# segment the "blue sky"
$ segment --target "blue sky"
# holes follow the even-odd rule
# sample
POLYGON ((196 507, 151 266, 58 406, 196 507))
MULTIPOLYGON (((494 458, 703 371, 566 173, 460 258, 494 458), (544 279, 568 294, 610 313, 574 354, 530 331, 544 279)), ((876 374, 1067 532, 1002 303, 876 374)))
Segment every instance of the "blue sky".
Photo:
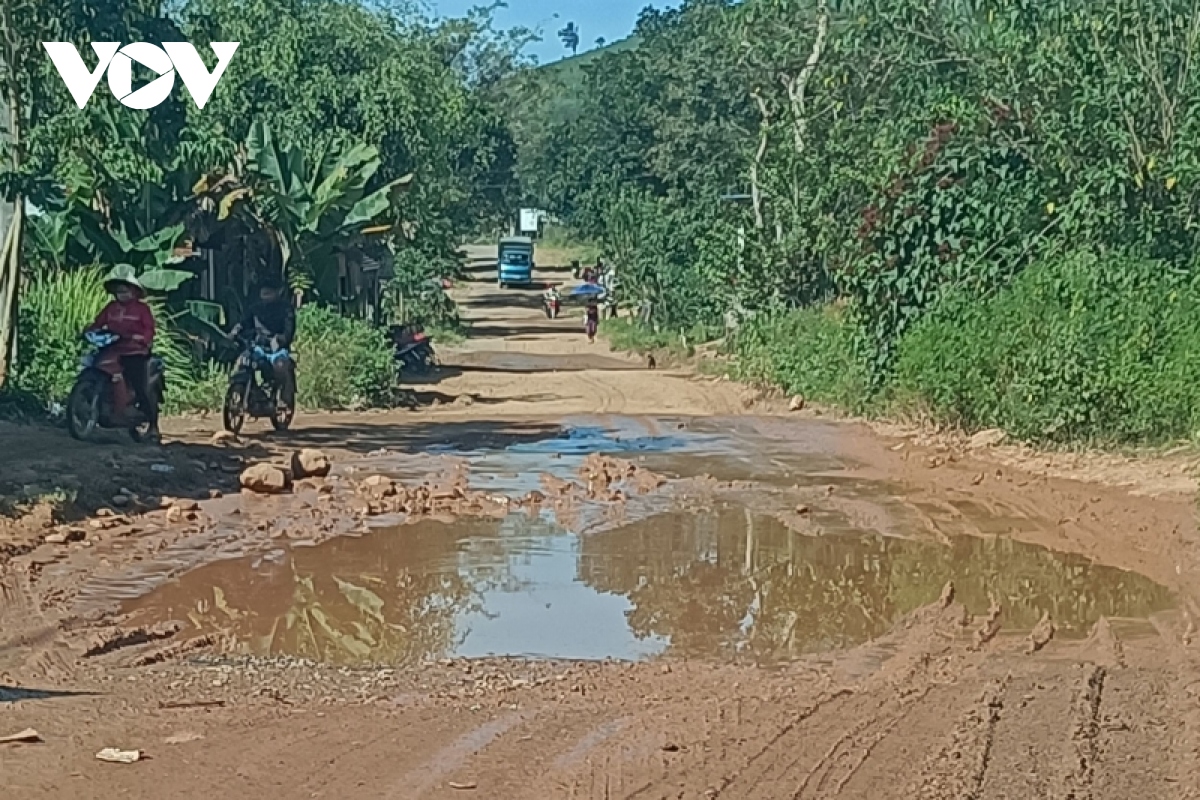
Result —
MULTIPOLYGON (((543 41, 530 46, 527 52, 537 57, 540 63, 547 63, 568 54, 555 33, 567 22, 574 22, 580 33, 580 52, 594 48, 597 37, 603 37, 610 42, 626 37, 631 33, 640 11, 647 6, 668 7, 674 4, 663 0, 508 0, 508 7, 495 11, 496 26, 502 28, 521 26, 542 30, 543 41)), ((420 0, 435 15, 452 17, 463 15, 470 8, 486 4, 485 0, 420 0)))

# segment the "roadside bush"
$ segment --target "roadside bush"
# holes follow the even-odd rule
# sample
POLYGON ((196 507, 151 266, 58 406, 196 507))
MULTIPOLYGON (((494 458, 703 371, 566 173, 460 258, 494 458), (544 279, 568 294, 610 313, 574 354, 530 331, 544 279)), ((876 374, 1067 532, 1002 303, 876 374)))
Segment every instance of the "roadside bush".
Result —
POLYGON ((842 309, 834 306, 824 306, 797 310, 754 318, 742 326, 730 343, 730 349, 737 357, 733 371, 736 379, 774 385, 791 394, 801 394, 810 399, 861 412, 868 405, 869 385, 867 368, 855 353, 855 330, 842 309))
POLYGON ((651 351, 668 351, 672 356, 685 358, 693 356, 697 345, 712 341, 719 335, 715 327, 700 325, 694 325, 689 328, 677 330, 671 330, 663 328, 656 329, 628 318, 602 319, 599 330, 600 335, 607 339, 614 350, 621 352, 645 353, 651 351))
POLYGON ((342 316, 328 309, 310 305, 302 307, 298 313, 296 340, 299 406, 309 409, 340 409, 392 405, 397 398, 398 371, 390 342, 384 332, 358 320, 342 316))
POLYGON ((167 388, 163 411, 167 414, 175 414, 204 411, 215 411, 222 408, 226 391, 228 387, 229 371, 228 367, 212 363, 197 365, 190 364, 186 380, 181 381, 175 379, 180 373, 167 364, 167 388))
POLYGON ((1101 443, 1152 442, 1193 435, 1200 420, 1200 288, 1192 277, 1158 260, 1077 253, 1029 267, 1010 287, 984 302, 951 297, 901 340, 892 387, 893 400, 903 407, 918 407, 940 421, 971 428, 1000 427, 1021 438, 1049 442, 1083 440, 1101 443))

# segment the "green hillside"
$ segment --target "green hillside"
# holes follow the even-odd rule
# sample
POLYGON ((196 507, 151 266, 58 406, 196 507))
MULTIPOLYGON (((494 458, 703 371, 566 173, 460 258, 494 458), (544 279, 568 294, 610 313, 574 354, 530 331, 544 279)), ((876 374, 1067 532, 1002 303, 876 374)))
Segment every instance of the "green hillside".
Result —
POLYGON ((568 121, 577 117, 582 102, 585 68, 603 57, 634 49, 639 43, 637 35, 589 51, 538 67, 535 71, 539 79, 545 82, 548 92, 540 109, 547 122, 568 121))

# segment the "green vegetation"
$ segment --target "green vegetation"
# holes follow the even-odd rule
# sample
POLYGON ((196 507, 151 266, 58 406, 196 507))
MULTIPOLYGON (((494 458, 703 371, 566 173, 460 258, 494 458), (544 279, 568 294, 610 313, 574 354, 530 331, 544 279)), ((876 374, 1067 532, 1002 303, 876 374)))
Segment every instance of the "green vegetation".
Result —
POLYGON ((300 310, 297 320, 297 352, 298 366, 297 399, 301 407, 313 409, 341 409, 391 405, 396 398, 397 368, 390 346, 383 332, 360 321, 348 318, 318 306, 306 306, 300 310))
MULTIPOLYGON (((649 301, 659 334, 705 324, 741 327, 732 341, 741 374, 859 410, 904 410, 970 428, 995 424, 1039 442, 1153 442, 1197 433, 1194 313, 1200 179, 1200 88, 1200 16, 1190 0, 1056 0, 1032 5, 1025 0, 899 0, 689 0, 673 11, 645 11, 637 26, 637 48, 596 54, 584 64, 570 119, 516 127, 525 192, 611 253, 622 277, 626 308, 649 301)), ((556 80, 548 77, 538 89, 553 96, 556 80)))
POLYGON ((16 0, 0 59, 0 86, 12 127, 0 130, 0 200, 33 214, 1 215, 0 290, 0 386, 7 406, 60 402, 74 377, 81 328, 104 300, 96 271, 121 262, 133 265, 153 295, 161 332, 155 345, 168 362, 168 411, 219 405, 225 372, 201 356, 193 337, 213 322, 191 318, 186 300, 196 298, 196 262, 185 259, 193 245, 217 250, 219 282, 215 289, 227 310, 244 305, 244 288, 284 269, 306 301, 302 327, 296 349, 323 366, 310 382, 301 366, 300 401, 308 407, 390 402, 396 377, 388 344, 369 324, 344 320, 339 313, 376 323, 409 322, 454 327, 458 316, 436 280, 458 273, 457 244, 465 232, 497 223, 515 206, 515 144, 495 105, 496 88, 520 67, 524 32, 495 33, 487 9, 460 19, 433 21, 406 7, 334 0, 184 0, 165 14, 160 3, 138 0, 113 6, 99 0, 73 0, 60 8, 31 0, 16 0), (77 108, 41 46, 41 41, 71 41, 88 58, 89 41, 243 41, 202 113, 180 86, 164 104, 143 113, 119 105, 102 82, 84 110, 77 108), (395 262, 395 277, 381 295, 343 284, 342 264, 367 259, 395 262))
POLYGON ((696 345, 713 340, 713 331, 712 327, 699 326, 685 330, 655 330, 627 318, 603 320, 599 331, 610 343, 615 350, 626 352, 664 352, 675 358, 685 359, 693 357, 696 353, 696 345))
POLYGON ((869 376, 855 352, 853 327, 848 323, 844 310, 833 306, 797 310, 790 313, 756 318, 743 327, 729 344, 729 349, 738 355, 732 370, 734 377, 747 382, 777 385, 790 394, 798 394, 815 401, 839 406, 859 412, 864 411, 869 395, 869 376))
POLYGON ((1076 255, 1032 265, 1005 291, 981 302, 949 298, 932 314, 921 320, 900 344, 893 389, 901 402, 920 402, 936 419, 949 420, 969 428, 1002 427, 1024 438, 1062 442, 1097 439, 1117 443, 1188 437, 1200 429, 1200 288, 1194 276, 1166 270, 1160 260, 1076 255))

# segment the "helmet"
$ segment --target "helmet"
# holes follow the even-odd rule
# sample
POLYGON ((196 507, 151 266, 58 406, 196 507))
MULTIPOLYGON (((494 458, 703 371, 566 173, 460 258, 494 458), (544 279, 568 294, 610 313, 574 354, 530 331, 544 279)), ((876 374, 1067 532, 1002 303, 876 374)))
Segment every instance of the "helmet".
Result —
POLYGON ((136 272, 132 266, 127 264, 118 264, 106 275, 103 284, 106 291, 113 293, 120 284, 130 287, 140 296, 145 295, 145 290, 137 277, 136 272))

